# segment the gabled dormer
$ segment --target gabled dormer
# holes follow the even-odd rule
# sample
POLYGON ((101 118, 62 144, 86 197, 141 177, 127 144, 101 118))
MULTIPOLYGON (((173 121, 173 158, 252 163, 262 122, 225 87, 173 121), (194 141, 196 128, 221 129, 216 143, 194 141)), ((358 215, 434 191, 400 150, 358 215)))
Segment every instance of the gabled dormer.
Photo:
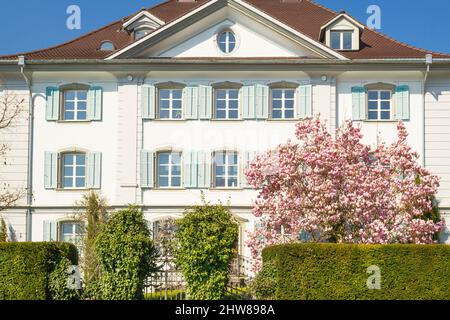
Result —
POLYGON ((340 12, 337 16, 330 20, 325 25, 321 27, 320 36, 320 41, 324 42, 329 47, 335 50, 342 51, 358 51, 360 48, 361 31, 366 27, 345 13, 346 12, 340 12))
POLYGON ((138 14, 128 20, 123 24, 123 28, 133 34, 136 41, 137 40, 145 36, 166 23, 145 10, 141 10, 138 14))

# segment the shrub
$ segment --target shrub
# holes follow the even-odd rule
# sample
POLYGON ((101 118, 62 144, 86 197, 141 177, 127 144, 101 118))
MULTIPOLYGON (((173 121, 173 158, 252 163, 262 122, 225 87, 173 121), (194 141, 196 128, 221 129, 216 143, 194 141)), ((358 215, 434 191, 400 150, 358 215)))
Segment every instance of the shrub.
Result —
POLYGON ((142 299, 144 281, 152 272, 156 271, 156 251, 150 236, 150 232, 144 219, 142 211, 135 207, 130 207, 114 214, 103 227, 97 237, 95 244, 95 251, 101 268, 100 287, 101 298, 108 300, 121 300, 142 299))
POLYGON ((259 300, 273 300, 275 297, 275 293, 277 282, 276 275, 277 273, 275 261, 269 259, 264 265, 262 269, 256 276, 254 280, 251 285, 251 291, 254 296, 259 300))
POLYGON ((90 191, 83 196, 81 201, 76 204, 82 208, 77 214, 77 219, 85 224, 85 234, 83 242, 83 253, 81 259, 81 267, 83 271, 84 279, 84 289, 83 293, 85 298, 90 299, 94 299, 98 298, 100 294, 99 290, 100 284, 100 269, 98 260, 95 253, 95 241, 100 231, 102 226, 106 223, 108 214, 108 205, 106 200, 98 191, 90 191))
POLYGON ((212 205, 205 203, 203 206, 197 206, 186 211, 184 218, 177 222, 176 238, 177 246, 175 252, 177 265, 180 267, 188 287, 188 295, 190 299, 199 300, 214 300, 222 298, 225 294, 225 290, 229 280, 229 267, 235 253, 234 247, 238 239, 238 226, 229 210, 222 205, 212 205))
POLYGON ((450 247, 443 245, 375 245, 321 244, 292 244, 269 247, 263 251, 264 264, 272 263, 276 264, 276 273, 275 298, 285 300, 376 300, 380 299, 389 300, 413 300, 450 299, 450 247), (367 285, 368 280, 371 275, 368 271, 369 266, 376 266, 380 268, 381 274, 381 290, 370 290, 367 285))
POLYGON ((55 272, 62 274, 64 266, 71 265, 78 265, 77 249, 74 245, 65 243, 0 243, 0 300, 40 300, 65 299, 70 298, 68 294, 64 296, 60 293, 66 290, 67 281, 51 282, 56 277, 55 272))
POLYGON ((7 242, 8 239, 7 228, 5 221, 1 216, 0 219, 0 242, 7 242))

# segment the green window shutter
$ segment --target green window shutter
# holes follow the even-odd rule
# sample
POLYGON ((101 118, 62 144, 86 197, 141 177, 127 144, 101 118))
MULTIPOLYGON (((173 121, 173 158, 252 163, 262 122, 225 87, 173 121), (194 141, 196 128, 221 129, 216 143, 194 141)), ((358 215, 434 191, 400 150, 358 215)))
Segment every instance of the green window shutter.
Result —
POLYGON ((57 224, 55 221, 45 220, 43 223, 43 241, 46 242, 57 241, 57 224))
POLYGON ((242 118, 245 119, 254 119, 256 118, 255 109, 255 86, 251 85, 252 86, 246 86, 242 87, 242 118))
POLYGON ((60 95, 59 88, 55 87, 47 87, 46 90, 46 120, 49 121, 55 121, 59 120, 59 105, 60 95))
POLYGON ((197 183, 198 188, 201 188, 206 189, 211 187, 211 174, 212 170, 211 159, 211 154, 212 153, 208 152, 201 151, 197 153, 197 164, 198 170, 197 168, 198 175, 197 173, 198 185, 197 183))
POLYGON ((298 87, 297 92, 297 116, 299 119, 303 119, 314 116, 313 115, 312 106, 312 85, 302 85, 298 87))
POLYGON ((356 121, 363 120, 367 119, 366 118, 366 91, 364 87, 352 87, 351 91, 352 93, 352 119, 356 121))
POLYGON ((198 109, 199 118, 203 120, 208 120, 212 118, 212 105, 213 101, 212 88, 211 86, 199 86, 198 91, 199 89, 198 100, 198 105, 199 111, 198 109))
POLYGON ((247 178, 244 173, 249 169, 250 165, 250 164, 255 158, 257 154, 256 152, 252 151, 247 151, 245 152, 244 152, 241 159, 242 159, 242 165, 241 163, 242 168, 241 179, 241 187, 244 188, 251 188, 251 187, 248 183, 247 178))
POLYGON ((198 153, 193 151, 183 152, 183 160, 184 170, 183 174, 184 178, 184 184, 185 188, 197 188, 198 186, 198 153))
POLYGON ((88 165, 87 168, 87 172, 86 187, 92 189, 100 189, 101 187, 101 172, 102 158, 102 154, 99 152, 93 152, 86 155, 87 158, 86 161, 88 165))
POLYGON ((256 119, 267 119, 269 116, 269 87, 265 85, 256 84, 255 89, 255 105, 256 113, 255 115, 256 119))
POLYGON ((198 119, 199 103, 199 87, 197 86, 189 86, 184 88, 183 93, 183 101, 185 113, 185 119, 198 119))
POLYGON ((141 188, 147 188, 145 189, 153 188, 154 186, 154 153, 149 151, 143 150, 141 152, 141 188))
POLYGON ((400 86, 397 86, 395 91, 396 95, 396 120, 409 120, 410 118, 410 91, 408 86, 404 85, 400 86))
POLYGON ((57 183, 58 161, 58 154, 53 152, 45 152, 44 167, 44 185, 45 189, 56 189, 57 187, 57 183))
POLYGON ((142 85, 141 90, 141 100, 142 114, 142 118, 148 120, 155 119, 156 117, 156 90, 155 86, 151 85, 142 85))
POLYGON ((103 88, 101 87, 96 86, 94 87, 90 87, 88 94, 88 107, 87 105, 88 120, 96 121, 100 121, 102 120, 103 98, 103 88))

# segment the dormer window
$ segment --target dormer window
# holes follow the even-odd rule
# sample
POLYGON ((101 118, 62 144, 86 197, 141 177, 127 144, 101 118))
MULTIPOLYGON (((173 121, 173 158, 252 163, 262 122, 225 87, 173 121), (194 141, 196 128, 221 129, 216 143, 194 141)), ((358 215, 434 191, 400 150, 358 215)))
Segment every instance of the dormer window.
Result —
POLYGON ((331 48, 337 50, 352 50, 353 48, 352 40, 353 38, 353 31, 331 31, 331 48))
POLYGON ((360 41, 362 33, 365 27, 359 22, 348 15, 344 12, 341 12, 327 23, 321 27, 319 39, 324 42, 329 47, 335 50, 345 51, 346 50, 360 50, 360 41))
POLYGON ((103 42, 102 42, 99 49, 101 50, 99 51, 114 51, 115 49, 114 44, 110 41, 105 41, 103 42))
POLYGON ((134 34, 135 40, 138 40, 144 37, 149 34, 152 30, 149 28, 140 28, 142 29, 135 30, 134 34))

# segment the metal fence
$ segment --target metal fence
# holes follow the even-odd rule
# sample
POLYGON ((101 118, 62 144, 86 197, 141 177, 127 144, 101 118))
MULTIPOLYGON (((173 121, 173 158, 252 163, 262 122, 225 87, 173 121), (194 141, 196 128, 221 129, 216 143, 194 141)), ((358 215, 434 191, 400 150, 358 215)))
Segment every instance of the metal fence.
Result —
MULTIPOLYGON (((186 284, 181 273, 177 268, 173 258, 165 258, 158 261, 159 270, 146 280, 144 287, 144 294, 146 299, 151 300, 187 300, 186 288, 186 284)), ((233 300, 252 299, 248 289, 251 262, 249 259, 242 256, 238 256, 230 265, 230 281, 226 289, 226 295, 225 299, 233 300)))

